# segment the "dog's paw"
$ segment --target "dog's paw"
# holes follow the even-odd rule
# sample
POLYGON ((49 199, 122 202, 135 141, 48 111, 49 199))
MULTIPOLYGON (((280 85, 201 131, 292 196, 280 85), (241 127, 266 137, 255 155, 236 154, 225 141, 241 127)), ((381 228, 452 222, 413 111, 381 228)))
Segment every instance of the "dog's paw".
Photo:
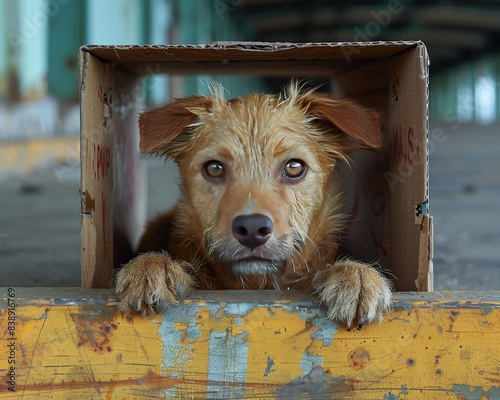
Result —
POLYGON ((123 311, 132 311, 141 313, 144 316, 151 316, 166 309, 169 304, 175 304, 178 298, 182 297, 191 289, 193 284, 191 278, 182 265, 178 262, 170 258, 167 254, 161 253, 147 253, 138 256, 125 265, 116 275, 116 293, 120 301, 119 305, 119 309, 123 311))
POLYGON ((389 311, 392 297, 390 281, 374 268, 362 263, 347 259, 337 262, 325 270, 318 272, 313 282, 313 290, 318 294, 321 301, 327 308, 327 315, 329 319, 345 324, 349 331, 354 325, 360 329, 365 324, 375 321, 381 322, 385 313, 389 311))

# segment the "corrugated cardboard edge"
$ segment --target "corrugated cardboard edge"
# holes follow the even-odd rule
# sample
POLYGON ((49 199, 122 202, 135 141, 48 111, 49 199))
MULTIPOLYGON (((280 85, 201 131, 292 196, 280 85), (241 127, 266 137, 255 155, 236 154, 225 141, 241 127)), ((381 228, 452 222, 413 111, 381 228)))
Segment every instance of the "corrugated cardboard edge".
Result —
POLYGON ((420 240, 419 247, 420 248, 419 255, 419 262, 417 279, 415 281, 416 288, 420 292, 433 291, 433 265, 432 261, 433 243, 433 223, 432 218, 425 214, 422 219, 420 240))
MULTIPOLYGON (((425 191, 425 203, 422 208, 423 214, 417 217, 415 223, 421 223, 421 232, 419 244, 419 257, 418 274, 415 283, 418 291, 433 291, 433 220, 429 213, 429 147, 427 144, 426 149, 425 172, 425 180, 426 184, 425 191)), ((423 42, 419 42, 418 47, 420 52, 421 68, 420 77, 426 82, 425 99, 425 107, 426 111, 424 124, 426 131, 426 141, 429 142, 429 59, 427 49, 423 42)))
POLYGON ((312 47, 343 47, 347 46, 360 47, 387 46, 421 46, 425 49, 422 41, 416 40, 405 41, 403 40, 396 41, 379 41, 357 42, 348 42, 344 41, 338 42, 305 42, 301 43, 279 42, 256 42, 234 41, 219 41, 206 44, 147 44, 125 45, 104 45, 88 44, 80 47, 80 51, 87 52, 91 52, 96 49, 113 49, 122 50, 145 49, 166 49, 170 48, 204 50, 204 49, 219 50, 233 49, 245 51, 272 51, 288 49, 296 49, 312 47))
MULTIPOLYGON (((81 254, 80 258, 82 287, 84 282, 92 278, 84 276, 86 271, 95 269, 96 258, 87 257, 85 251, 95 254, 96 250, 96 231, 91 221, 92 215, 87 210, 87 194, 83 186, 84 180, 84 169, 81 164, 80 173, 80 203, 81 227, 80 231, 81 239, 81 244, 80 248, 81 254)), ((84 111, 86 103, 84 94, 87 76, 89 53, 80 48, 79 55, 79 86, 80 116, 80 161, 85 160, 85 146, 83 145, 84 111)))
MULTIPOLYGON (((105 147, 110 144, 104 139, 94 143, 95 121, 99 124, 105 112, 105 107, 96 106, 89 100, 93 95, 97 95, 97 89, 93 92, 93 71, 97 64, 101 66, 103 79, 112 80, 109 64, 102 62, 88 52, 80 51, 79 56, 80 78, 80 108, 81 118, 80 122, 81 190, 80 196, 81 200, 81 271, 82 287, 107 287, 111 284, 113 237, 112 232, 112 222, 113 211, 112 204, 106 201, 111 197, 112 185, 102 183, 104 179, 110 180, 108 172, 101 178, 101 190, 94 184, 92 173, 91 164, 88 159, 90 153, 89 144, 93 143, 105 147), (102 188, 106 188, 105 193, 102 188)), ((107 136, 99 134, 98 138, 107 136)))
MULTIPOLYGON (((105 61, 120 64, 129 62, 127 52, 141 52, 142 60, 134 60, 142 65, 151 62, 156 62, 158 57, 171 57, 172 66, 177 62, 184 63, 194 69, 191 73, 203 74, 200 65, 206 62, 223 62, 224 70, 228 70, 227 63, 238 54, 250 58, 245 62, 267 62, 271 60, 260 60, 258 54, 274 54, 273 61, 279 62, 306 61, 316 60, 319 53, 322 57, 327 54, 333 58, 322 61, 343 60, 348 67, 354 61, 361 62, 381 57, 377 52, 382 48, 386 48, 384 56, 393 56, 401 52, 424 45, 421 41, 374 41, 372 42, 331 42, 309 43, 295 43, 237 42, 218 42, 198 45, 188 44, 173 45, 167 44, 123 45, 97 45, 89 44, 81 47, 81 52, 89 52, 93 55, 105 61)), ((177 72, 185 75, 188 71, 183 68, 177 72)), ((269 73, 273 70, 266 69, 260 73, 269 73)))

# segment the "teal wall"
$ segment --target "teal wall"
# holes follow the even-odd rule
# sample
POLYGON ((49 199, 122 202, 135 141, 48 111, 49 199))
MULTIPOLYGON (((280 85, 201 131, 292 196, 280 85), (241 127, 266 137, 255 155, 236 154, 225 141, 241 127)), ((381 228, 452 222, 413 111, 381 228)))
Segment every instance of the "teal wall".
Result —
POLYGON ((78 82, 78 46, 85 41, 86 28, 85 30, 86 2, 72 0, 60 8, 59 12, 52 17, 49 22, 48 37, 48 72, 47 76, 49 93, 56 96, 60 99, 78 101, 78 92, 75 87, 75 82, 78 82))
MULTIPOLYGON (((84 44, 161 44, 176 43, 197 44, 221 41, 249 40, 251 33, 244 17, 239 12, 233 12, 237 6, 235 2, 206 0, 0 0, 0 98, 8 98, 12 101, 40 99, 49 94, 61 100, 73 102, 78 101, 78 48, 84 44)), ((226 86, 231 96, 237 96, 251 89, 259 90, 261 81, 253 77, 217 77, 226 86)), ((171 92, 171 81, 165 77, 155 77, 155 86, 145 85, 148 89, 144 96, 148 104, 164 103, 171 92)), ((207 76, 181 78, 181 89, 174 94, 208 93, 207 76)))
POLYGON ((8 72, 7 51, 7 41, 1 37, 5 38, 7 31, 6 25, 7 15, 7 6, 5 1, 0 1, 0 36, 0 55, 0 99, 6 96, 7 88, 7 76, 8 72))
MULTIPOLYGON (((238 10, 238 2, 219 0, 0 0, 0 100, 7 98, 12 101, 39 99, 49 94, 66 101, 76 102, 78 98, 78 48, 83 44, 140 44, 144 43, 161 44, 175 43, 196 44, 218 41, 230 41, 249 40, 254 36, 242 8, 238 10)), ((500 55, 486 55, 480 59, 472 60, 443 72, 430 75, 430 104, 431 118, 435 120, 458 118, 463 122, 491 123, 500 119, 500 55)), ((177 80, 175 91, 171 81, 165 77, 155 77, 155 86, 143 85, 149 89, 143 95, 149 105, 166 102, 172 92, 176 95, 196 93, 208 94, 207 81, 213 77, 200 75, 177 80)), ((215 78, 223 83, 232 98, 264 87, 259 78, 222 76, 215 78)))
POLYGON ((86 42, 90 44, 112 44, 117 45, 124 44, 141 44, 147 41, 146 33, 144 29, 144 21, 146 14, 146 9, 149 1, 135 0, 86 0, 87 11, 86 22, 86 42))
POLYGON ((19 0, 15 1, 3 0, 0 8, 3 12, 3 31, 0 38, 3 42, 1 46, 6 57, 1 66, 2 78, 10 81, 4 90, 9 90, 11 97, 15 100, 21 97, 30 98, 37 98, 44 95, 46 88, 46 80, 48 55, 47 51, 48 31, 47 27, 50 17, 51 10, 46 7, 46 0, 19 0))

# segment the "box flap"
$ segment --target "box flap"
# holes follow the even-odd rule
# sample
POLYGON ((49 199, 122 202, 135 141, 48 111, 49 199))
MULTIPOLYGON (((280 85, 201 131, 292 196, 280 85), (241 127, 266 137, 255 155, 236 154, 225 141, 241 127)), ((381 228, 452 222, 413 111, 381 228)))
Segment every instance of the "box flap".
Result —
POLYGON ((200 74, 213 74, 222 72, 226 74, 246 74, 266 76, 276 76, 276 74, 294 74, 297 70, 306 75, 314 76, 327 74, 378 58, 393 56, 401 52, 422 45, 419 41, 386 41, 382 42, 345 42, 323 43, 303 43, 299 44, 289 43, 218 42, 206 45, 135 45, 131 46, 87 45, 82 47, 81 51, 90 53, 104 60, 120 65, 140 75, 147 74, 146 65, 157 67, 163 73, 200 74))

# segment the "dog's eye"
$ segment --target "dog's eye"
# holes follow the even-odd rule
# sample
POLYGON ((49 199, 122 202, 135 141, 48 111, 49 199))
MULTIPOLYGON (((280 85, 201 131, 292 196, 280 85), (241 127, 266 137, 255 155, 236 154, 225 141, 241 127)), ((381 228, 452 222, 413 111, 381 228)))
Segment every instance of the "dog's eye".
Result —
POLYGON ((207 177, 212 178, 221 178, 225 176, 225 171, 222 163, 218 161, 214 160, 212 160, 205 163, 204 167, 204 171, 207 177))
POLYGON ((287 178, 296 179, 300 178, 305 175, 306 170, 306 166, 304 162, 300 160, 294 159, 290 160, 286 163, 283 173, 283 176, 287 178))

